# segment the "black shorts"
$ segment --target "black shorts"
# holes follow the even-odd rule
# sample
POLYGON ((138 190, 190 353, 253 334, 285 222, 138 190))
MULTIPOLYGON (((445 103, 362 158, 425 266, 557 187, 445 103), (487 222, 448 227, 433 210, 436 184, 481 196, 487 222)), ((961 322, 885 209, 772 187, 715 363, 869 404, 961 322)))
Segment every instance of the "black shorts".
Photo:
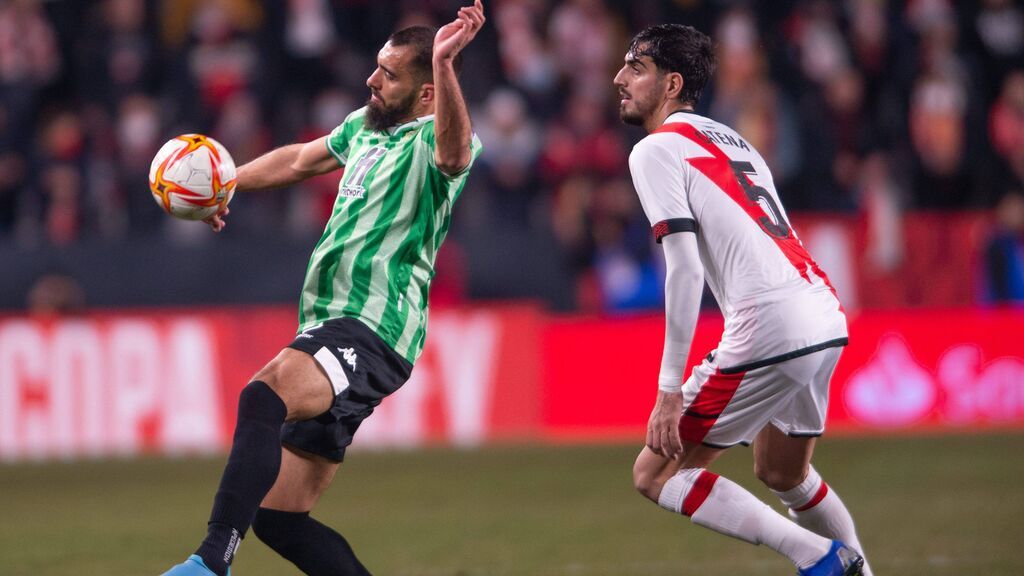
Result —
POLYGON ((311 354, 328 375, 335 393, 334 403, 328 411, 312 419, 284 424, 281 431, 281 443, 339 462, 343 461, 346 447, 351 444, 355 433, 361 423, 385 397, 399 389, 408 380, 413 366, 389 346, 376 334, 360 321, 352 318, 342 318, 327 321, 298 335, 288 347, 311 354))

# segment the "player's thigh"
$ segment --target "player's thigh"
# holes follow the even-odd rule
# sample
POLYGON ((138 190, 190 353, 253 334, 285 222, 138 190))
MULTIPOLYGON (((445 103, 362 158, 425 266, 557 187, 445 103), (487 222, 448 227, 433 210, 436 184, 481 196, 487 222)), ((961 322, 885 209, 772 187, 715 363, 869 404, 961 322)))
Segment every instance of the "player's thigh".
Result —
POLYGON ((691 468, 708 468, 724 450, 700 444, 684 443, 683 448, 683 454, 677 458, 669 458, 659 455, 646 446, 642 449, 635 462, 633 470, 633 479, 635 488, 644 495, 657 503, 662 489, 666 483, 682 469, 691 468))
POLYGON ((280 353, 257 373, 252 379, 263 381, 280 397, 287 407, 287 421, 304 420, 318 416, 330 408, 334 399, 334 392, 328 376, 312 356, 304 352, 290 348, 283 348, 280 353))
POLYGON ((261 503, 261 507, 288 512, 308 512, 313 508, 332 482, 340 463, 320 456, 285 446, 282 450, 282 460, 280 470, 274 485, 261 503))
POLYGON ((767 486, 773 490, 782 491, 788 490, 798 485, 806 478, 816 441, 816 437, 791 437, 770 423, 757 436, 753 445, 755 475, 767 486))

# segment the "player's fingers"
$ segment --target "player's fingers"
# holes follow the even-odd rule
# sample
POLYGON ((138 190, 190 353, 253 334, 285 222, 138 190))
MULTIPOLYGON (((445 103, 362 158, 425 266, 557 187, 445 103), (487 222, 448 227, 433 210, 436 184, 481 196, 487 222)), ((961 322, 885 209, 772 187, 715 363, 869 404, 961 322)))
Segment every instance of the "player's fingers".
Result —
POLYGON ((662 452, 660 443, 660 439, 656 430, 649 430, 648 434, 648 438, 647 445, 655 454, 662 455, 662 452))
POLYGON ((678 432, 672 428, 670 426, 667 431, 668 433, 670 457, 677 457, 681 452, 682 447, 678 432))

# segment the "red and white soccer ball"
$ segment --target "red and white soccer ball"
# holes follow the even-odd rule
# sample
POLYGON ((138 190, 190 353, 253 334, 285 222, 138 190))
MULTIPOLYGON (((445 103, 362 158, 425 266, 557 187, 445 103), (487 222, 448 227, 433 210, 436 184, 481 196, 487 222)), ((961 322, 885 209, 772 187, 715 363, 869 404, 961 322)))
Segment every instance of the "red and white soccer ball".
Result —
POLYGON ((236 186, 236 166, 228 151, 215 139, 199 134, 184 134, 171 139, 160 148, 152 162, 149 177, 150 190, 155 201, 170 215, 187 220, 202 220, 215 214, 230 202, 236 186))

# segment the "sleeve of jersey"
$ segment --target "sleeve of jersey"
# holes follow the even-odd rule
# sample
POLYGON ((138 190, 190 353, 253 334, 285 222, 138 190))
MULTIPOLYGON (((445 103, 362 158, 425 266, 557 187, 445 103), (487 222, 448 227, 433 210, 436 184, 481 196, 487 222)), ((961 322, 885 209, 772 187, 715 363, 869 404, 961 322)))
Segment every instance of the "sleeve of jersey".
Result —
POLYGON ((351 113, 342 124, 337 127, 331 132, 326 140, 328 150, 341 166, 346 165, 352 137, 362 123, 363 119, 364 108, 351 113))
POLYGON ((425 130, 420 140, 428 146, 428 152, 426 155, 427 161, 432 170, 438 174, 442 180, 450 184, 459 184, 464 183, 465 179, 476 160, 480 155, 482 151, 482 144, 477 135, 473 133, 471 141, 471 155, 469 163, 458 173, 449 175, 439 169, 436 163, 436 159, 434 154, 436 147, 436 136, 433 130, 427 131, 425 130))
POLYGON ((672 134, 653 134, 640 142, 634 149, 629 159, 630 169, 635 187, 644 210, 652 226, 653 235, 659 244, 666 235, 681 232, 696 232, 697 224, 692 214, 688 201, 682 162, 682 152, 672 139, 679 136, 672 134))

